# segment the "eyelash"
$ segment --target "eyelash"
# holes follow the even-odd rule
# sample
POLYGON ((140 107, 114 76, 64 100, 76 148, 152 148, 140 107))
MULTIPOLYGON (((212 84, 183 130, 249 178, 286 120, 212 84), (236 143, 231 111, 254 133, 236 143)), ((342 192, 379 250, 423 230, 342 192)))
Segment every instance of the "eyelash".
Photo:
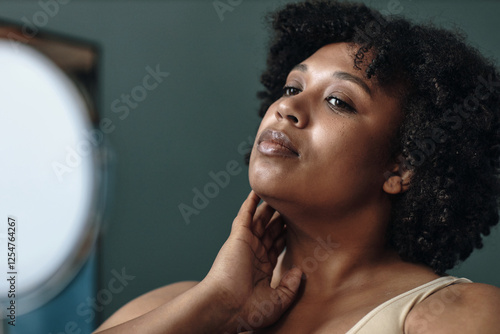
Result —
MULTIPOLYGON (((339 110, 351 113, 357 113, 357 111, 350 105, 346 102, 335 96, 328 96, 326 99, 329 105, 329 107, 337 111, 339 110), (331 99, 335 99, 338 102, 335 104, 329 102, 331 99)), ((286 97, 291 96, 293 96, 298 94, 302 91, 300 89, 292 86, 284 86, 282 92, 282 96, 286 97), (293 90, 295 92, 290 92, 293 90)))
POLYGON ((342 110, 346 111, 350 113, 357 113, 357 112, 351 105, 344 101, 334 96, 330 96, 325 100, 329 101, 330 99, 334 99, 337 101, 337 105, 331 104, 333 103, 328 102, 331 107, 332 105, 332 108, 338 108, 342 110))

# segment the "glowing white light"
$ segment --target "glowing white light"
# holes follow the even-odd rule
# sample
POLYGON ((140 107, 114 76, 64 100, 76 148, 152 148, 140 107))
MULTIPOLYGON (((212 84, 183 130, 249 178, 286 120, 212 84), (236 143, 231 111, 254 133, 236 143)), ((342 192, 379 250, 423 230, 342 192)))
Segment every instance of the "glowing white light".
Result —
MULTIPOLYGON (((7 220, 10 215, 16 217, 16 259, 15 270, 17 274, 16 297, 24 296, 41 287, 77 256, 77 252, 83 241, 82 237, 88 233, 88 219, 94 197, 95 165, 94 155, 84 148, 95 149, 84 134, 91 130, 91 125, 86 116, 86 105, 74 84, 55 64, 31 47, 0 40, 0 238, 0 265, 2 276, 11 271, 7 266, 7 220), (65 173, 58 175, 56 166, 66 166, 65 173), (67 159, 72 150, 80 159, 67 159)), ((0 301, 4 304, 7 297, 8 282, 3 277, 0 281, 0 301)), ((29 310, 31 305, 20 305, 24 310, 29 310)))

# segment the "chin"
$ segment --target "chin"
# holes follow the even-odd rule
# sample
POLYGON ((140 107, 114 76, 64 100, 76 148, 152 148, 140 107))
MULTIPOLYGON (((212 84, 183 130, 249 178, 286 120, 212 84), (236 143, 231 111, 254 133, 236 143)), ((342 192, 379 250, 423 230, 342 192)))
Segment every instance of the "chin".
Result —
POLYGON ((250 172, 249 177, 249 182, 252 189, 261 199, 267 203, 277 211, 281 213, 285 210, 287 205, 286 203, 290 203, 290 192, 283 188, 283 183, 275 182, 268 180, 264 177, 259 177, 259 175, 253 175, 250 172))
POLYGON ((294 185, 290 183, 286 169, 278 164, 272 164, 264 160, 255 158, 255 154, 250 160, 248 173, 250 187, 262 200, 266 202, 279 212, 283 210, 287 211, 287 207, 293 202, 294 185))
POLYGON ((268 182, 266 182, 266 178, 258 173, 253 173, 250 169, 249 174, 249 183, 252 190, 263 200, 267 202, 271 198, 276 196, 277 189, 268 182))

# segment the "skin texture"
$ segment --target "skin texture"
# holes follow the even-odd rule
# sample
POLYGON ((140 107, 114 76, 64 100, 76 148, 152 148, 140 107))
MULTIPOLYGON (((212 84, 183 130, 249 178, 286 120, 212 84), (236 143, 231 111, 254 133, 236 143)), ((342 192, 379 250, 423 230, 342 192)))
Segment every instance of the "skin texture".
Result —
POLYGON ((395 169, 399 166, 390 159, 388 147, 397 127, 401 121, 401 114, 397 99, 382 91, 372 82, 362 78, 360 71, 353 69, 351 48, 345 42, 326 46, 304 61, 298 69, 292 71, 287 79, 288 92, 271 106, 262 121, 257 136, 257 140, 265 129, 280 130, 287 134, 299 151, 300 157, 282 159, 260 153, 258 145, 254 145, 249 166, 249 177, 252 188, 268 203, 283 214, 292 215, 294 220, 322 220, 330 222, 333 217, 339 226, 346 219, 352 220, 354 211, 372 221, 373 213, 385 222, 390 201, 382 188, 385 181, 384 173, 395 169), (350 80, 338 79, 333 75, 340 72, 348 73, 370 88, 370 95, 360 85, 350 80), (341 107, 345 102, 355 108, 356 112, 341 107), (336 97, 344 102, 329 97, 336 97))
MULTIPOLYGON (((402 118, 398 99, 378 87, 375 80, 366 80, 352 65, 352 46, 345 43, 328 44, 302 62, 288 76, 283 96, 270 106, 258 130, 249 165, 249 179, 253 189, 234 220, 230 236, 220 251, 209 273, 201 283, 185 282, 161 288, 136 299, 117 312, 98 329, 99 333, 210 333, 230 333, 250 331, 257 333, 345 333, 368 312, 385 301, 438 277, 431 268, 403 261, 394 250, 386 247, 385 233, 391 210, 391 196, 406 191, 411 179, 411 172, 399 170, 397 158, 390 155, 390 143, 402 118)), ((498 288, 479 284, 459 284, 434 293, 411 311, 405 323, 405 333, 494 333, 499 329, 500 293, 498 288), (447 299, 447 304, 438 314, 432 303, 447 299), (450 289, 460 289, 453 300, 445 298, 450 289)))

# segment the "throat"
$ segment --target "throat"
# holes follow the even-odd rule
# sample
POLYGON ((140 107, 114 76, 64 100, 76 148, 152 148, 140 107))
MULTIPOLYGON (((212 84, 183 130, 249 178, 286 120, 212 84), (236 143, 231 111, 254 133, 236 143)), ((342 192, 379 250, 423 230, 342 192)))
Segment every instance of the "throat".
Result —
POLYGON ((394 264, 402 262, 394 250, 387 250, 377 245, 361 247, 353 245, 349 247, 342 243, 336 241, 328 234, 326 237, 318 237, 308 243, 291 240, 287 240, 287 247, 279 257, 273 274, 272 287, 278 286, 281 279, 286 272, 294 267, 298 267, 303 273, 303 279, 301 284, 303 298, 313 300, 327 298, 334 296, 345 289, 349 289, 353 286, 361 286, 372 279, 379 269, 390 267, 394 264))

